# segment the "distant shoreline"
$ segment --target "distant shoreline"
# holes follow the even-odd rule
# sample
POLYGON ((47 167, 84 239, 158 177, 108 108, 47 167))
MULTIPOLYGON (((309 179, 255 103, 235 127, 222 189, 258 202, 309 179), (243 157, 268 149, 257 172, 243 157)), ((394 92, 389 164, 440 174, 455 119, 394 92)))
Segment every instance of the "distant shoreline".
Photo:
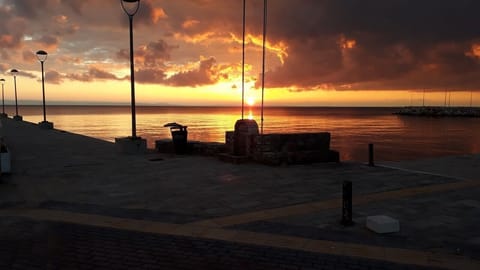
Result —
MULTIPOLYGON (((402 106, 326 106, 322 105, 316 106, 286 105, 267 105, 263 108, 306 108, 306 109, 310 108, 339 109, 363 109, 361 108, 370 109, 399 109, 404 107, 402 106)), ((163 107, 167 108, 172 107, 183 108, 181 107, 192 108, 241 108, 241 105, 175 105, 173 104, 169 105, 141 104, 137 104, 136 107, 157 107, 161 108, 163 107)), ((48 104, 47 102, 46 106, 49 107, 130 107, 130 104, 65 104, 48 104)), ((19 104, 18 107, 42 107, 42 104, 38 103, 39 104, 19 104)), ((253 108, 254 109, 260 109, 260 106, 245 106, 245 109, 253 108)), ((15 105, 10 103, 4 105, 7 107, 15 107, 15 105)))
POLYGON ((395 115, 410 116, 435 117, 480 117, 480 108, 476 107, 451 107, 429 106, 407 106, 409 107, 404 107, 394 113, 395 115))

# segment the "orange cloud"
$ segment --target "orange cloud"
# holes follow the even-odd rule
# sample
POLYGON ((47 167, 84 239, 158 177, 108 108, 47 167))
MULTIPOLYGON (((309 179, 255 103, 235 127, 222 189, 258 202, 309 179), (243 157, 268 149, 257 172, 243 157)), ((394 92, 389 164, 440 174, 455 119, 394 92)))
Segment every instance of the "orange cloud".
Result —
POLYGON ((476 43, 471 45, 471 50, 465 53, 466 56, 474 58, 480 58, 480 43, 476 43))
POLYGON ((343 35, 342 35, 339 40, 338 42, 341 48, 344 49, 351 49, 355 48, 356 44, 356 40, 352 39, 348 39, 343 35))
MULTIPOLYGON (((265 46, 267 51, 269 51, 275 54, 279 59, 282 64, 286 61, 285 60, 288 56, 288 46, 284 41, 280 41, 276 43, 269 42, 267 38, 267 40, 265 46)), ((246 43, 255 45, 258 49, 262 48, 263 44, 263 36, 259 35, 257 35, 247 34, 245 38, 246 43)), ((234 41, 240 44, 243 42, 242 37, 238 37, 232 33, 231 36, 234 41)))
POLYGON ((196 69, 180 72, 173 75, 166 79, 165 82, 166 84, 174 86, 184 86, 195 87, 205 85, 215 84, 222 78, 228 77, 228 75, 220 70, 216 62, 215 58, 211 57, 206 59, 202 59, 198 64, 198 68, 196 69))
POLYGON ((64 15, 55 15, 57 16, 53 16, 53 18, 52 18, 55 23, 60 24, 64 24, 68 23, 68 17, 64 15))
POLYGON ((14 45, 14 38, 13 36, 8 34, 5 34, 0 36, 0 42, 5 45, 7 45, 4 47, 9 47, 13 45, 14 45))
POLYGON ((193 19, 189 19, 185 21, 182 24, 182 28, 187 29, 187 28, 191 28, 200 23, 200 21, 193 19))
POLYGON ((102 70, 96 67, 90 67, 87 72, 79 73, 72 73, 64 75, 65 78, 72 80, 87 82, 89 82, 97 80, 124 80, 128 78, 129 77, 124 77, 122 78, 118 77, 114 74, 104 70, 102 70))
POLYGON ((217 35, 218 34, 212 31, 207 31, 209 32, 197 33, 199 34, 189 35, 183 34, 178 32, 173 35, 175 39, 182 40, 186 42, 195 44, 210 40, 211 42, 214 37, 216 40, 217 35))
POLYGON ((165 12, 162 8, 154 8, 152 12, 151 18, 152 16, 152 21, 155 23, 157 23, 159 20, 168 18, 167 14, 165 12))

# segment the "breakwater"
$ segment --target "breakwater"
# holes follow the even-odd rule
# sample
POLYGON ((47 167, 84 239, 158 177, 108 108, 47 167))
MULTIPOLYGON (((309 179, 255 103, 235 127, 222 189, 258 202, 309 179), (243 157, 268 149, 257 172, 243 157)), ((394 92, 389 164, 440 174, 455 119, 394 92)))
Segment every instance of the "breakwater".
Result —
POLYGON ((480 117, 480 108, 470 107, 446 107, 424 106, 411 106, 407 107, 404 107, 393 113, 397 115, 418 116, 444 117, 480 117))

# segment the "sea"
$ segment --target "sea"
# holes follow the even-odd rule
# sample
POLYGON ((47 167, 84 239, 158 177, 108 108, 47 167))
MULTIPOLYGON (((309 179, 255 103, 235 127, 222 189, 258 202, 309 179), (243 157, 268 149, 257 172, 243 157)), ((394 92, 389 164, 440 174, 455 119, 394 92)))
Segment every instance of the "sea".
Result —
MULTIPOLYGON (((264 110, 263 133, 331 132, 331 148, 340 152, 341 160, 368 161, 368 144, 374 144, 375 161, 398 161, 454 155, 473 154, 480 153, 480 118, 445 118, 401 116, 392 114, 399 108, 331 107, 266 107, 264 110)), ((225 132, 233 130, 236 121, 242 118, 242 109, 235 107, 197 107, 175 106, 136 106, 136 125, 137 135, 147 139, 148 147, 153 148, 156 140, 171 138, 170 130, 163 125, 173 122, 188 126, 188 141, 225 142, 225 132)), ((46 106, 47 121, 54 122, 55 128, 113 142, 115 138, 131 136, 131 110, 129 106, 71 106, 46 106)), ((36 123, 43 120, 43 106, 19 106, 19 113, 26 121, 36 123)), ((256 120, 260 128, 262 126, 260 108, 245 108, 243 118, 256 120)), ((6 106, 6 112, 10 116, 15 114, 15 106, 6 106)))

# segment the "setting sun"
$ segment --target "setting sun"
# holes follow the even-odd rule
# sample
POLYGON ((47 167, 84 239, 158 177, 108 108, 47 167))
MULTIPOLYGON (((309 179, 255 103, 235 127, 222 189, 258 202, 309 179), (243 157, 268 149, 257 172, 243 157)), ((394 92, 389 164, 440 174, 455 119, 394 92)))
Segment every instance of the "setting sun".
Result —
POLYGON ((254 106, 255 104, 255 98, 250 96, 250 97, 247 98, 246 102, 248 106, 254 106))

